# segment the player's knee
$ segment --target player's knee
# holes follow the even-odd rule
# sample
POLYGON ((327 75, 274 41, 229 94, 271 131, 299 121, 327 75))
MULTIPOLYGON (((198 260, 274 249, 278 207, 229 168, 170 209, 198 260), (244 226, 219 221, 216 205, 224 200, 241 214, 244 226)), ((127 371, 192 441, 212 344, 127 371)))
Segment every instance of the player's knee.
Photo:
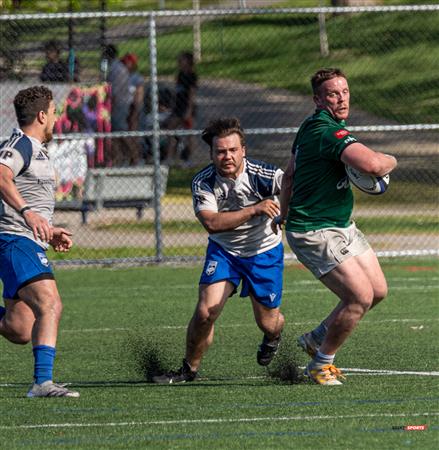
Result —
POLYGON ((371 293, 357 297, 355 304, 356 305, 361 316, 365 314, 371 307, 372 306, 374 297, 372 291, 371 293))
POLYGON ((198 326, 207 326, 211 325, 215 322, 218 317, 220 313, 216 308, 213 307, 209 308, 198 308, 195 314, 195 321, 198 326))
POLYGON ((282 330, 284 326, 284 316, 278 309, 275 313, 267 314, 263 314, 256 318, 257 325, 263 330, 265 334, 272 335, 275 337, 279 335, 282 330))

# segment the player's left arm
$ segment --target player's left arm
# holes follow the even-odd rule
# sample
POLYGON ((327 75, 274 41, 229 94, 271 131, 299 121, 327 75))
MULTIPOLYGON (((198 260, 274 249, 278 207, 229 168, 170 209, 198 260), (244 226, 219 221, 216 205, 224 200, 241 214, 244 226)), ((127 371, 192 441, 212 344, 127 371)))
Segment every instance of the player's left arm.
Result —
POLYGON ((53 238, 48 242, 53 248, 56 252, 68 252, 71 248, 73 244, 72 238, 72 233, 68 230, 61 227, 53 227, 53 238))
POLYGON ((376 176, 383 176, 391 172, 397 166, 397 161, 394 156, 375 151, 358 142, 349 144, 342 152, 340 158, 343 163, 353 167, 358 170, 364 173, 376 176))

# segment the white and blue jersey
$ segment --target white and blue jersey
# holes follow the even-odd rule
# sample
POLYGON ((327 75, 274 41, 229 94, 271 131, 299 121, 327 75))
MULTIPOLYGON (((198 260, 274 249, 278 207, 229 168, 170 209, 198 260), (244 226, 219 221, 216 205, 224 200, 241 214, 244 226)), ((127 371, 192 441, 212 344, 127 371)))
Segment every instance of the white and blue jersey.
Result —
MULTIPOLYGON (((277 236, 271 229, 271 221, 267 215, 254 217, 232 230, 210 234, 204 267, 199 284, 212 284, 222 281, 229 281, 236 289, 242 281, 241 297, 252 296, 260 303, 269 308, 277 308, 282 302, 283 248, 280 232, 277 236)), ((280 191, 283 172, 275 166, 260 161, 245 159, 243 172, 234 180, 220 176, 212 163, 193 178, 192 186, 193 202, 195 213, 205 210, 216 212, 236 211, 266 199, 274 199, 280 191)))
MULTIPOLYGON (((9 299, 17 299, 19 290, 30 283, 40 280, 54 278, 51 267, 45 252, 48 245, 40 240, 35 238, 31 229, 20 214, 0 198, 0 278, 3 283, 3 297, 9 299)), ((9 167, 13 174, 16 187, 19 193, 29 207, 52 223, 55 200, 54 196, 55 180, 54 170, 49 160, 46 147, 39 141, 26 135, 19 129, 14 129, 11 137, 0 145, 0 164, 9 167)))
MULTIPOLYGON (((14 129, 11 137, 0 145, 0 164, 7 166, 12 170, 16 187, 19 193, 29 207, 46 219, 51 225, 55 202, 55 172, 49 159, 46 147, 38 140, 28 136, 18 129, 14 129)), ((26 237, 34 241, 43 248, 47 248, 47 244, 34 238, 32 230, 26 223, 24 219, 15 209, 8 205, 5 201, 0 200, 0 234, 4 233, 17 235, 26 237)))
MULTIPOLYGON (((235 179, 231 179, 220 176, 216 171, 215 166, 211 164, 196 174, 192 181, 193 208, 196 214, 203 210, 219 212, 235 211, 257 203, 265 199, 275 199, 280 192, 283 171, 275 166, 261 161, 245 158, 243 172, 235 179)), ((232 230, 210 234, 209 239, 215 242, 225 250, 234 256, 249 257, 268 251, 278 245, 282 240, 281 234, 274 234, 271 229, 271 220, 265 215, 253 217, 245 223, 232 230)))

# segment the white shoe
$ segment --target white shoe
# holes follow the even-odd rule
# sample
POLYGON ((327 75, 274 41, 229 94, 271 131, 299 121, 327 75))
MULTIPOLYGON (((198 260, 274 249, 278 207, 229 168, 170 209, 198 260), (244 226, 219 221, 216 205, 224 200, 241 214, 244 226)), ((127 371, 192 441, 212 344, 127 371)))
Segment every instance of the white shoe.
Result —
POLYGON ((27 397, 31 398, 38 397, 70 397, 77 398, 80 396, 79 392, 73 391, 66 388, 64 384, 60 384, 54 383, 50 379, 41 384, 34 383, 31 389, 27 392, 27 397))

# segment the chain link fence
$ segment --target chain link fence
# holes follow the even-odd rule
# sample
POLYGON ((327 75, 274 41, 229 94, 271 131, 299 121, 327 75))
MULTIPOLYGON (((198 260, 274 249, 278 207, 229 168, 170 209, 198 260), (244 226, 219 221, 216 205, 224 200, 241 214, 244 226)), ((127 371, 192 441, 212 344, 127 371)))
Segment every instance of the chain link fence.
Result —
POLYGON ((356 192, 355 219, 380 255, 438 255, 439 63, 437 56, 439 33, 439 5, 418 6, 263 9, 206 9, 181 11, 32 14, 0 15, 0 96, 0 135, 6 139, 15 123, 11 100, 19 89, 42 82, 53 88, 60 115, 50 150, 58 175, 56 222, 74 231, 76 246, 69 255, 52 255, 60 263, 138 263, 201 258, 208 236, 193 214, 190 192, 191 177, 209 161, 209 151, 199 138, 201 130, 213 118, 232 115, 239 117, 246 131, 249 156, 284 166, 289 158, 292 141, 301 122, 315 110, 308 79, 320 67, 340 67, 349 76, 352 110, 348 126, 368 147, 397 156, 400 165, 392 175, 390 189, 384 196, 374 197, 356 192), (181 87, 177 80, 179 57, 192 53, 197 80, 193 85, 195 112, 179 121, 172 122, 181 87), (107 49, 117 49, 117 59, 135 68, 130 81, 108 83, 112 61, 107 49), (121 126, 116 117, 129 114, 131 119, 121 126))

